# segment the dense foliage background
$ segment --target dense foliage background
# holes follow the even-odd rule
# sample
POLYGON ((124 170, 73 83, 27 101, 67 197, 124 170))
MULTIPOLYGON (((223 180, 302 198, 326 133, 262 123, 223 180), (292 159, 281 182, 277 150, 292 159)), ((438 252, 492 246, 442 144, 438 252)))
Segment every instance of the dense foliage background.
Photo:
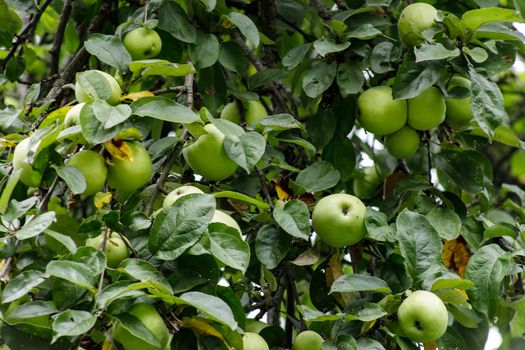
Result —
POLYGON ((525 76, 510 69, 525 52, 524 37, 511 24, 521 20, 516 9, 525 9, 523 1, 500 0, 430 1, 441 13, 436 27, 424 32, 425 44, 409 48, 398 39, 397 23, 401 10, 414 1, 384 0, 230 0, 126 0, 0 0, 0 114, 1 146, 0 247, 1 313, 0 340, 6 349, 116 349, 112 334, 116 323, 153 345, 151 333, 126 312, 136 300, 152 300, 172 333, 171 349, 242 349, 242 332, 262 327, 250 319, 266 320, 269 326, 259 332, 273 349, 289 349, 296 333, 307 328, 319 332, 326 340, 323 349, 417 349, 417 345, 400 334, 396 313, 408 290, 430 289, 444 301, 449 313, 449 328, 439 341, 425 344, 425 349, 483 349, 490 326, 497 327, 503 338, 501 349, 525 349, 525 307, 523 273, 525 239, 525 143, 525 76), (384 138, 365 132, 358 123, 357 97, 365 90, 378 85, 391 85, 395 99, 411 99, 433 85, 449 98, 470 97, 473 121, 458 127, 447 122, 422 133, 418 153, 405 160, 396 160, 383 147, 384 138), (96 150, 109 162, 130 156, 124 140, 139 140, 153 160, 153 174, 147 184, 136 191, 120 191, 108 186, 93 196, 83 196, 87 179, 64 161, 84 148, 96 150), (310 212, 321 197, 343 191, 360 197, 367 206, 365 240, 344 249, 331 248, 315 237, 310 226, 310 212), (240 168, 224 181, 211 181, 192 173, 181 150, 204 133, 203 122, 211 122, 225 135, 224 150, 240 168), (117 106, 95 101, 81 113, 79 126, 66 127, 62 121, 75 102, 75 80, 90 79, 87 70, 102 70, 117 78, 124 95, 117 106), (127 32, 141 25, 154 29, 162 40, 162 51, 153 59, 133 61, 121 40, 127 32), (87 239, 112 231, 126 238, 132 257, 108 268, 105 253, 85 245, 87 239), (13 167, 13 150, 23 139, 28 141, 31 187, 13 167), (161 209, 164 196, 182 183, 194 185, 206 193, 187 197, 168 209, 161 209), (242 228, 242 237, 228 225, 208 224, 216 207, 230 213, 242 228), (247 125, 247 104, 258 100, 270 116, 247 125), (238 126, 219 117, 222 108, 232 101, 240 111, 238 126), (470 79, 472 89, 446 89, 453 73, 470 79))

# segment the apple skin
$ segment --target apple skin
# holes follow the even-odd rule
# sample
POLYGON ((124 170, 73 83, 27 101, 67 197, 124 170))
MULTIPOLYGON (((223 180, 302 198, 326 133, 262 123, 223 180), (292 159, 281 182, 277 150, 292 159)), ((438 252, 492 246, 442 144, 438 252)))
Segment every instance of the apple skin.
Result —
MULTIPOLYGON (((106 100, 109 104, 114 105, 119 104, 122 92, 119 83, 112 76, 105 72, 101 71, 96 71, 104 77, 108 83, 111 89, 111 96, 106 100)), ((75 84, 75 95, 78 102, 83 103, 92 102, 93 98, 87 94, 77 81, 75 84)))
POLYGON ((85 104, 86 103, 79 103, 71 108, 67 113, 64 120, 64 125, 66 128, 80 124, 80 113, 85 104))
POLYGON ((152 175, 152 163, 151 158, 148 152, 140 143, 132 142, 126 142, 133 156, 133 160, 123 160, 112 158, 108 173, 108 183, 110 187, 122 192, 127 193, 132 192, 140 188, 149 181, 152 175))
MULTIPOLYGON (((469 96, 464 98, 450 98, 446 100, 446 120, 454 127, 459 127, 463 126, 469 122, 474 116, 470 104, 471 100, 469 96)), ((451 79, 448 85, 448 90, 458 86, 463 87, 470 90, 471 86, 471 82, 467 79, 458 75, 454 75, 451 79)))
POLYGON ((215 211, 210 223, 222 223, 237 230, 240 234, 242 233, 240 227, 236 221, 228 214, 220 210, 215 210, 215 211))
POLYGON ((414 155, 417 151, 419 147, 420 143, 420 138, 418 132, 411 128, 406 126, 396 132, 385 137, 385 144, 388 151, 392 156, 398 159, 406 159, 414 155))
MULTIPOLYGON (((107 266, 111 268, 117 268, 121 261, 122 261, 130 256, 130 252, 126 244, 123 239, 119 234, 115 232, 111 232, 110 237, 106 241, 106 246, 105 253, 107 260, 107 266)), ((103 233, 93 238, 87 239, 85 245, 97 249, 101 249, 103 243, 104 237, 104 233, 103 233)))
POLYGON ((82 195, 89 196, 95 194, 103 189, 107 176, 107 169, 104 158, 97 152, 90 150, 84 150, 73 155, 66 163, 69 166, 74 166, 83 174, 86 181, 86 188, 82 195))
POLYGON ((165 210, 167 209, 172 205, 180 198, 187 195, 194 194, 200 194, 204 193, 203 191, 196 187, 187 185, 188 186, 181 186, 175 189, 168 194, 165 198, 163 202, 163 207, 165 210))
POLYGON ((326 196, 316 203, 312 215, 312 224, 314 229, 323 241, 332 247, 339 248, 357 243, 364 237, 366 233, 364 223, 366 207, 359 198, 348 194, 339 193, 326 196))
POLYGON ((158 33, 154 30, 144 27, 141 27, 134 29, 127 33, 124 38, 123 43, 125 47, 130 54, 133 60, 140 60, 152 58, 160 53, 162 46, 162 41, 158 33))
POLYGON ((353 182, 353 194, 359 198, 368 199, 372 197, 377 193, 377 189, 381 181, 380 176, 375 166, 372 166, 363 168, 363 177, 355 178, 353 182))
POLYGON ((220 119, 225 119, 232 122, 236 124, 240 124, 240 112, 238 107, 237 102, 233 101, 225 105, 223 109, 220 114, 220 119))
POLYGON ((196 141, 183 149, 183 155, 186 161, 192 170, 209 180, 214 181, 220 181, 226 179, 235 173, 238 167, 236 163, 231 160, 224 149, 224 134, 212 124, 206 124, 204 130, 208 133, 198 137, 196 141))
POLYGON ((256 333, 249 332, 245 332, 245 333, 243 337, 243 349, 248 350, 269 350, 269 347, 265 340, 261 336, 256 333))
POLYGON ((259 121, 267 117, 268 113, 265 108, 263 104, 259 101, 250 101, 252 100, 244 102, 245 112, 245 120, 247 124, 251 126, 255 124, 259 121))
POLYGON ((414 129, 422 131, 429 130, 438 126, 445 120, 446 110, 446 105, 444 96, 438 88, 432 86, 425 90, 420 95, 408 100, 408 125, 414 129))
POLYGON ((444 304, 441 299, 431 292, 419 290, 414 292, 403 301, 400 306, 397 313, 400 327, 404 336, 414 341, 425 343, 439 339, 446 331, 448 323, 448 313, 444 304))
POLYGON ((407 104, 406 100, 394 100, 392 94, 392 88, 387 86, 376 86, 365 91, 358 97, 357 102, 360 113, 358 118, 361 125, 364 129, 378 136, 381 136, 395 132, 405 125, 407 118, 407 104))
POLYGON ((31 164, 28 163, 27 158, 29 151, 29 138, 26 138, 17 144, 13 153, 13 170, 21 170, 20 181, 26 185, 30 187, 37 187, 40 183, 43 175, 32 168, 31 164))
POLYGON ((317 333, 313 331, 308 330, 302 332, 297 335, 293 343, 291 350, 322 350, 322 346, 324 339, 317 333))
POLYGON ((404 43, 409 46, 420 46, 424 41, 422 32, 436 25, 435 22, 438 18, 438 10, 431 5, 424 3, 415 3, 407 6, 401 13, 398 23, 399 36, 404 43))
MULTIPOLYGON (((165 323, 155 307, 153 305, 145 303, 136 303, 129 309, 128 313, 138 318, 156 337, 164 348, 168 348, 167 344, 169 340, 169 332, 165 323)), ((135 336, 122 327, 118 322, 113 329, 113 338, 122 345, 125 350, 159 350, 150 344, 135 336)))

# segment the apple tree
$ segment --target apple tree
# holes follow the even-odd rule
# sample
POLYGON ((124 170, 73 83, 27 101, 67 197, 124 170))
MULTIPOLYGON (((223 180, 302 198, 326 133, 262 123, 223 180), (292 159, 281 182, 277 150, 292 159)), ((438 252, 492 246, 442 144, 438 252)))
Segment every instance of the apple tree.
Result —
POLYGON ((490 329, 497 329, 502 337, 501 349, 525 349, 525 287, 523 279, 525 252, 525 113, 524 36, 517 28, 525 9, 523 0, 265 0, 0 0, 0 349, 212 350, 483 349, 490 329))

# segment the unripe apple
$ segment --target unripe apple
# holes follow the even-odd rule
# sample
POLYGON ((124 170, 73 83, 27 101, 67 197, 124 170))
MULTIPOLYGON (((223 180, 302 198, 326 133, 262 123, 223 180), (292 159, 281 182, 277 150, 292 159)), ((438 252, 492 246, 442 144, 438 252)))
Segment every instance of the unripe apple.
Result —
POLYGON ((431 292, 419 290, 414 292, 403 301, 400 306, 397 313, 400 327, 404 336, 414 341, 425 343, 439 339, 446 331, 448 323, 448 313, 444 304, 438 296, 431 292))
POLYGON ((242 233, 239 225, 238 224, 231 216, 224 212, 220 210, 215 210, 215 211, 210 223, 222 223, 237 230, 240 234, 242 233))
POLYGON ((341 193, 329 195, 323 198, 315 205, 312 215, 312 224, 314 229, 324 242, 334 247, 339 248, 357 243, 364 237, 366 232, 364 223, 366 207, 359 198, 348 194, 341 193))
MULTIPOLYGON (((117 268, 122 261, 130 256, 130 252, 126 244, 123 239, 119 234, 115 232, 111 232, 110 236, 106 240, 105 254, 107 261, 107 266, 111 268, 117 268)), ((104 239, 105 232, 93 238, 87 239, 85 245, 97 249, 101 249, 104 239)))
POLYGON ((104 158, 97 152, 90 150, 84 150, 73 155, 66 163, 69 166, 73 166, 79 170, 84 176, 86 183, 86 188, 82 195, 89 196, 95 194, 103 189, 107 175, 107 169, 104 158))
POLYGON ((259 101, 253 101, 252 100, 244 102, 245 111, 245 120, 247 125, 255 125, 258 121, 263 119, 267 117, 268 113, 265 108, 263 104, 259 101))
POLYGON ((224 148, 224 141, 225 137, 223 133, 212 124, 208 124, 203 128, 207 133, 198 137, 196 141, 184 148, 183 155, 186 161, 192 170, 206 178, 207 180, 216 181, 224 180, 234 174, 238 167, 237 164, 230 159, 224 148))
POLYGON ((322 350, 323 346, 322 345, 324 340, 319 334, 315 332, 310 330, 306 330, 298 334, 295 339, 293 343, 292 350, 322 350))
POLYGON ((80 113, 85 104, 86 103, 79 103, 71 108, 67 113, 64 120, 64 125, 66 128, 80 124, 80 113))
POLYGON ((165 198, 163 202, 163 207, 165 210, 175 203, 178 199, 184 196, 192 194, 200 194, 204 193, 203 191, 198 188, 194 186, 188 186, 181 186, 175 189, 168 194, 165 198))
POLYGON ((27 158, 30 151, 29 146, 30 139, 27 138, 18 143, 18 144, 15 148, 13 155, 13 170, 21 170, 20 181, 26 185, 30 187, 35 187, 39 185, 42 178, 42 174, 33 169, 27 158))
POLYGON ((417 151, 419 147, 420 142, 420 138, 418 132, 408 126, 404 126, 404 127, 396 132, 385 137, 385 144, 388 151, 393 157, 400 159, 405 159, 410 157, 414 155, 417 151))
POLYGON ((399 36, 404 43, 409 46, 420 46, 424 41, 422 33, 426 30, 431 28, 436 25, 435 22, 438 18, 438 10, 431 5, 424 3, 415 3, 407 6, 401 13, 398 23, 399 36))
MULTIPOLYGON (((85 91, 77 80, 75 87, 75 95, 78 102, 83 102, 85 103, 90 102, 96 99, 105 99, 109 104, 114 105, 119 104, 122 91, 119 84, 112 76, 105 72, 96 70, 88 71, 94 74, 99 74, 101 79, 97 79, 96 82, 97 86, 92 86, 93 91, 85 91)), ((80 73, 77 74, 86 73, 84 72, 80 73)))
POLYGON ((406 100, 394 100, 392 94, 392 88, 387 86, 376 86, 365 91, 357 98, 357 103, 360 113, 358 118, 359 122, 364 129, 371 132, 377 136, 381 136, 395 132, 405 125, 407 118, 407 104, 406 100))
MULTIPOLYGON (((448 98, 446 101, 446 118, 449 123, 454 127, 460 127, 468 123, 473 117, 473 113, 470 105, 471 101, 470 96, 462 98, 448 98)), ((458 75, 454 75, 451 79, 447 88, 450 92, 450 90, 455 87, 462 87, 470 91, 471 86, 471 82, 467 79, 458 75)))
POLYGON ((379 174, 375 166, 372 166, 363 168, 363 176, 354 179, 353 184, 353 194, 359 198, 366 199, 373 197, 376 193, 379 185, 381 181, 379 174))
POLYGON ((240 113, 237 102, 233 101, 225 105, 223 109, 220 114, 220 118, 225 119, 232 122, 236 124, 240 124, 240 113))
POLYGON ((125 47, 130 54, 133 60, 139 60, 148 59, 156 56, 161 50, 162 46, 162 42, 160 37, 156 31, 145 27, 140 27, 135 29, 134 29, 127 33, 124 38, 123 43, 125 47))
POLYGON ((243 349, 248 350, 269 350, 269 347, 265 340, 259 334, 250 332, 245 332, 244 336, 243 337, 243 349))
POLYGON ((130 148, 133 159, 131 160, 123 160, 115 158, 112 158, 109 168, 108 175, 108 183, 110 187, 127 194, 140 188, 148 182, 152 175, 152 161, 148 152, 140 143, 134 142, 126 142, 127 146, 130 148))
POLYGON ((425 90, 419 95, 408 100, 408 125, 414 129, 422 131, 425 130, 429 130, 438 126, 445 120, 446 110, 446 105, 444 96, 438 88, 432 86, 425 90))
MULTIPOLYGON (((169 340, 169 332, 165 323, 161 316, 153 305, 145 303, 136 303, 129 309, 128 313, 136 317, 141 321, 143 325, 151 331, 161 345, 161 349, 169 348, 167 344, 169 340)), ((159 350, 159 349, 139 338, 128 331, 118 322, 113 329, 113 338, 123 346, 124 350, 159 350)))

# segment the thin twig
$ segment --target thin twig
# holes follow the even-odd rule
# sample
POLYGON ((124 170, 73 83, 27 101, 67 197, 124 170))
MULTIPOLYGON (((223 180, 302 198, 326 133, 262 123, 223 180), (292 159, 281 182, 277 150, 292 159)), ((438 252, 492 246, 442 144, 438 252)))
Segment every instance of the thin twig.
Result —
POLYGON ((55 36, 51 50, 49 52, 51 56, 50 62, 51 70, 51 74, 57 74, 59 69, 60 50, 62 45, 65 32, 67 25, 72 9, 72 0, 66 0, 64 4, 55 36))
POLYGON ((185 86, 177 86, 173 87, 170 87, 153 91, 151 92, 155 95, 159 95, 171 93, 182 93, 186 91, 185 86))
POLYGON ((40 213, 41 212, 46 212, 47 210, 47 205, 59 181, 59 176, 57 175, 53 181, 52 185, 51 185, 46 194, 42 200, 39 206, 40 213))
POLYGON ((273 211, 274 207, 274 204, 271 196, 266 185, 266 181, 265 181, 263 172, 260 168, 256 166, 256 171, 260 181, 261 188, 263 192, 265 198, 272 211, 273 211))

